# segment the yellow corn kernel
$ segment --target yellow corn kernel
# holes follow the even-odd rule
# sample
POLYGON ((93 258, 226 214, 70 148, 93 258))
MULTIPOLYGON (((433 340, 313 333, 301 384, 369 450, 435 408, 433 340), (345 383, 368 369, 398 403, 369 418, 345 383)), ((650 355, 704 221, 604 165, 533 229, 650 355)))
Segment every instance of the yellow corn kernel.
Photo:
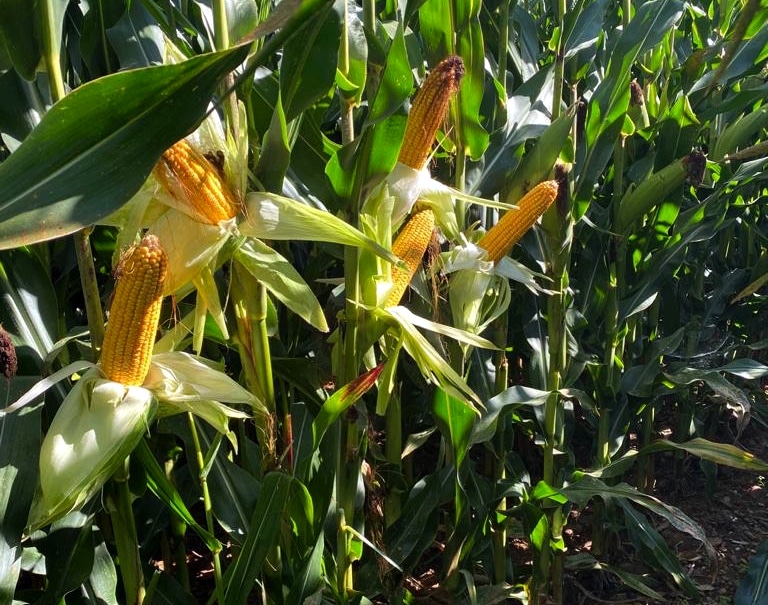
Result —
POLYGON ((150 361, 160 315, 163 286, 168 270, 168 260, 165 252, 156 236, 149 234, 123 254, 115 271, 116 284, 100 359, 101 368, 108 379, 130 386, 137 386, 143 383, 149 370, 150 361))
POLYGON ((435 224, 435 217, 433 211, 427 208, 413 214, 399 233, 392 247, 392 252, 405 263, 405 267, 393 266, 392 271, 392 287, 385 303, 386 307, 398 305, 419 266, 431 240, 435 224))
POLYGON ((504 257, 509 251, 533 225, 555 200, 558 194, 558 181, 552 180, 540 183, 523 196, 515 208, 508 210, 492 228, 479 240, 478 245, 487 251, 489 259, 496 263, 504 257))
POLYGON ((408 118, 402 146, 398 160, 402 163, 417 170, 421 170, 426 166, 438 128, 446 117, 451 99, 458 90, 464 71, 463 60, 457 56, 449 56, 438 64, 428 75, 423 85, 414 98, 408 118))
POLYGON ((162 183, 170 193, 189 208, 189 214, 201 222, 216 224, 220 221, 230 219, 238 214, 240 207, 237 198, 222 177, 221 170, 183 138, 166 151, 161 158, 157 172, 162 183))

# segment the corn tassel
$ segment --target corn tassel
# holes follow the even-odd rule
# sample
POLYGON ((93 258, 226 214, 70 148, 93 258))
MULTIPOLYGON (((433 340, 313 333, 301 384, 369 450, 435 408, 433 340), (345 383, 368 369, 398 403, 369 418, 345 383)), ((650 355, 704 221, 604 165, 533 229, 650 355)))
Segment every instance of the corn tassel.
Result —
POLYGON ((457 56, 449 56, 438 64, 429 74, 413 101, 407 123, 402 146, 398 159, 402 163, 417 170, 423 169, 427 163, 437 131, 447 114, 451 98, 458 90, 464 71, 463 60, 457 56))
POLYGON ((188 213, 201 222, 217 224, 222 220, 229 220, 238 214, 240 207, 237 198, 222 177, 221 169, 212 163, 206 156, 196 149, 186 140, 182 139, 166 151, 161 158, 158 175, 163 184, 173 196, 188 206, 188 213))
POLYGON ((392 252, 405 263, 405 267, 393 266, 392 271, 392 287, 385 303, 386 307, 398 305, 419 266, 431 240, 435 222, 434 212, 428 208, 414 213, 407 222, 398 235, 392 247, 392 252))
POLYGON ((167 256, 157 237, 153 235, 146 235, 141 242, 128 250, 121 258, 115 273, 116 285, 103 345, 100 363, 102 370, 108 379, 130 386, 137 386, 143 383, 148 372, 161 309, 163 285, 167 275, 168 265, 167 256))
POLYGON ((508 210, 492 228, 482 237, 477 244, 488 253, 489 259, 496 263, 502 259, 509 251, 533 225, 555 200, 558 194, 558 183, 555 179, 540 183, 523 196, 516 208, 508 210))

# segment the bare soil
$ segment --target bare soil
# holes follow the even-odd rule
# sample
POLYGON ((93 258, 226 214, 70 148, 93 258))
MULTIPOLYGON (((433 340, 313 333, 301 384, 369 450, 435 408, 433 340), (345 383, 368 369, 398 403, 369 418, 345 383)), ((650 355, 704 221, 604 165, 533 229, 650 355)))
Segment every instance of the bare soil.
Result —
MULTIPOLYGON (((755 472, 718 466, 714 477, 703 472, 700 461, 692 456, 681 457, 667 452, 656 457, 654 494, 663 501, 679 508, 703 528, 709 541, 714 548, 715 558, 710 557, 702 544, 687 534, 679 531, 660 518, 654 518, 655 526, 675 553, 702 595, 699 599, 685 598, 668 575, 643 565, 629 540, 623 540, 615 550, 618 554, 612 562, 615 566, 642 576, 663 596, 663 600, 648 599, 622 585, 613 575, 604 572, 572 573, 567 578, 566 604, 571 605, 630 604, 639 605, 724 605, 731 604, 739 583, 745 575, 749 559, 763 541, 768 540, 768 477, 755 472)), ((734 444, 768 462, 768 429, 760 421, 753 420, 734 444)), ((593 531, 588 510, 567 527, 571 551, 589 550, 593 531)), ((717 441, 733 443, 734 439, 731 434, 718 436, 717 441)))

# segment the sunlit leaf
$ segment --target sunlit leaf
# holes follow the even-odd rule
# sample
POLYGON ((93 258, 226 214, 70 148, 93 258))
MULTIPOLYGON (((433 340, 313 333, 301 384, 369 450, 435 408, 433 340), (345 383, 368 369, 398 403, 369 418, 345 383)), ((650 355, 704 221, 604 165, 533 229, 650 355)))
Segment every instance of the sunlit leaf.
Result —
POLYGON ((35 129, 9 158, 0 164, 0 248, 9 248, 62 236, 99 221, 117 209, 139 189, 163 151, 199 124, 221 79, 244 59, 248 47, 237 47, 224 52, 201 55, 178 64, 158 66, 118 73, 84 84, 53 106, 35 129))
POLYGON ((436 389, 433 401, 433 412, 438 423, 442 427, 441 431, 450 441, 455 466, 460 467, 468 452, 470 441, 470 437, 476 415, 464 402, 458 400, 441 389, 436 389))
POLYGON ((318 446, 329 426, 347 409, 352 405, 370 389, 374 386, 384 366, 382 364, 365 373, 353 381, 339 388, 323 405, 313 423, 314 447, 318 446))
POLYGON ((721 465, 763 473, 768 471, 768 463, 758 458, 752 454, 736 446, 725 443, 720 443, 701 438, 695 438, 685 442, 678 443, 667 440, 658 440, 642 449, 641 453, 648 453, 667 450, 678 450, 685 451, 700 458, 714 462, 721 465))
POLYGON ((292 264, 281 255, 258 240, 248 240, 235 253, 234 257, 239 262, 277 298, 291 310, 320 331, 327 332, 328 327, 323 310, 313 292, 292 264))

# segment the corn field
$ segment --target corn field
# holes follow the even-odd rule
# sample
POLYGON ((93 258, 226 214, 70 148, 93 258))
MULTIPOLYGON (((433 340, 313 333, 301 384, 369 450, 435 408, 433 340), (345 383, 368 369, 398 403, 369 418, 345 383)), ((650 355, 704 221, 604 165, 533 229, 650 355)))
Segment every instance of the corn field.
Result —
MULTIPOLYGON (((768 426, 768 308, 768 4, 763 0, 558 0, 553 2, 497 0, 0 0, 0 535, 0 604, 390 605, 418 603, 563 605, 598 602, 699 603, 703 592, 658 526, 671 526, 697 542, 703 564, 716 567, 713 544, 700 523, 655 490, 661 475, 678 482, 692 463, 716 486, 718 468, 733 467, 763 478, 768 465, 739 441, 749 426, 768 426), (590 601, 580 589, 587 575, 600 578, 604 600, 590 601), (590 548, 574 548, 568 524, 580 521, 590 548)), ((768 604, 768 535, 763 537, 731 596, 735 605, 768 604)))

